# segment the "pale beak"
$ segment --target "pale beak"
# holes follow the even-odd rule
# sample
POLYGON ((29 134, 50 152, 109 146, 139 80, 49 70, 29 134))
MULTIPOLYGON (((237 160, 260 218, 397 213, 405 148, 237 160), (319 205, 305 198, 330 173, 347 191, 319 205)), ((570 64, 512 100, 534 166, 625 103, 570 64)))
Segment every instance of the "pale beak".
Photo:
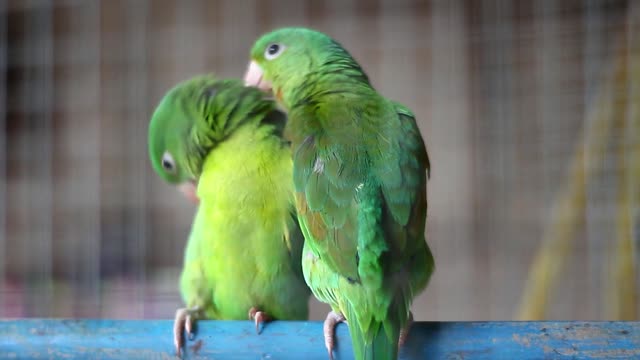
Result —
POLYGON ((246 86, 251 86, 259 88, 259 89, 267 92, 272 90, 272 86, 268 81, 263 78, 264 76, 263 70, 261 68, 255 61, 250 61, 247 71, 244 77, 244 81, 246 86))
POLYGON ((178 190, 183 193, 184 196, 193 203, 195 204, 199 204, 199 199, 197 195, 197 182, 195 181, 187 181, 177 186, 178 190))

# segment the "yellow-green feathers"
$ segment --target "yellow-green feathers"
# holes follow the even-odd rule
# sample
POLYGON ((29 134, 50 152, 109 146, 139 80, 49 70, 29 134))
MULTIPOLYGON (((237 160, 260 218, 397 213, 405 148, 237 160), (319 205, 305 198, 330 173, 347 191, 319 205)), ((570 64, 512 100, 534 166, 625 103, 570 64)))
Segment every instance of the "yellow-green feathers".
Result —
POLYGON ((221 319, 247 319, 247 313, 252 306, 258 308, 276 319, 307 319, 309 290, 303 280, 300 263, 303 240, 295 215, 293 186, 291 181, 292 163, 289 147, 281 137, 286 117, 275 108, 275 104, 257 90, 244 87, 239 80, 219 80, 211 76, 201 76, 179 84, 166 95, 155 112, 150 125, 149 144, 151 160, 155 170, 167 181, 172 182, 188 179, 197 180, 197 194, 200 200, 185 253, 180 285, 182 295, 187 307, 200 306, 208 318, 221 319), (168 153, 174 161, 173 170, 169 171, 164 165, 168 153))

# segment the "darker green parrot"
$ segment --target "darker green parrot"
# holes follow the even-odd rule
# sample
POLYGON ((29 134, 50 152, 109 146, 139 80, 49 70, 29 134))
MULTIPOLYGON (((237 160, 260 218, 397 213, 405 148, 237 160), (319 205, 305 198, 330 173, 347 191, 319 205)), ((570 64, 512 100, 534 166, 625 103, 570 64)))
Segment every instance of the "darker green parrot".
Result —
POLYGON ((425 239, 427 200, 426 184, 430 167, 428 155, 413 113, 403 105, 385 98, 374 89, 362 68, 339 43, 322 33, 304 28, 285 28, 264 35, 257 40, 250 53, 251 60, 244 83, 273 93, 288 115, 285 137, 291 141, 294 159, 293 170, 298 216, 305 238, 303 254, 303 269, 306 281, 317 298, 330 304, 333 310, 325 320, 325 343, 332 358, 334 326, 345 318, 348 322, 356 359, 397 359, 398 346, 404 339, 412 318, 410 310, 412 299, 426 287, 434 268, 434 260, 425 239))

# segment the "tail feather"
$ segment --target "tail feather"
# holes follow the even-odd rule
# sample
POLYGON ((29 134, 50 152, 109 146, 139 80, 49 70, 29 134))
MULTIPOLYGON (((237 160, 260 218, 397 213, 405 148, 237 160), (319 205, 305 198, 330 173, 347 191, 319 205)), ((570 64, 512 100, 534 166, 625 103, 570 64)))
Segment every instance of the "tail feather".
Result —
POLYGON ((360 326, 355 313, 350 305, 345 315, 349 322, 349 330, 352 341, 355 360, 396 360, 398 355, 398 342, 401 325, 394 315, 393 319, 387 318, 381 322, 373 319, 371 323, 364 329, 360 326))

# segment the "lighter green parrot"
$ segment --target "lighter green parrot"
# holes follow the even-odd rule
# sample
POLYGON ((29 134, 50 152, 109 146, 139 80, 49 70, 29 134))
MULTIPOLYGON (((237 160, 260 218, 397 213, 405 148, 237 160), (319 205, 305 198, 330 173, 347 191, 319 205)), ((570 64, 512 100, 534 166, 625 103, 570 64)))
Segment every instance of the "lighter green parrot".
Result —
POLYGON ((361 67, 339 43, 322 33, 302 28, 285 28, 267 34, 258 39, 250 53, 251 59, 244 83, 273 93, 289 116, 284 135, 292 144, 294 160, 293 170, 298 216, 306 240, 303 252, 303 270, 306 281, 317 298, 329 304, 333 309, 325 321, 325 344, 331 358, 334 344, 334 329, 337 323, 347 318, 356 359, 397 359, 399 342, 403 342, 412 318, 410 308, 413 298, 426 287, 434 268, 434 260, 425 240, 425 226, 427 210, 426 185, 430 164, 424 143, 412 112, 404 106, 381 96, 373 87, 361 67))
POLYGON ((189 195, 196 186, 199 203, 185 252, 183 269, 180 280, 180 292, 187 307, 177 310, 174 328, 174 342, 179 356, 183 345, 183 327, 190 336, 195 318, 234 320, 254 318, 257 332, 261 323, 270 319, 307 320, 310 291, 304 281, 301 265, 303 238, 296 220, 290 146, 281 138, 286 116, 275 108, 275 102, 266 98, 264 92, 244 86, 241 80, 219 80, 211 76, 199 76, 179 84, 167 93, 155 110, 149 126, 149 152, 153 169, 168 183, 181 185, 189 195))

